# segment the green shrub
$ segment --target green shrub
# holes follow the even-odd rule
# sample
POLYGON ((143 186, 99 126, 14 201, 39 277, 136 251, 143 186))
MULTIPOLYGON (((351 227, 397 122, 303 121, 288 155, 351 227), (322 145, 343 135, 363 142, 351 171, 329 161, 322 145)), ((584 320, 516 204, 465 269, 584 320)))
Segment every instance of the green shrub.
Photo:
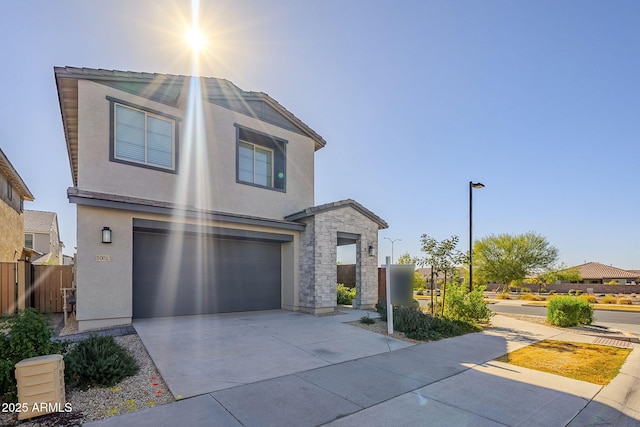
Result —
POLYGON ((450 319, 473 323, 480 322, 488 322, 493 313, 488 307, 487 303, 484 299, 485 286, 476 286, 472 291, 468 291, 466 283, 458 284, 452 283, 448 285, 444 303, 444 316, 450 319))
POLYGON ((423 296, 424 295, 424 291, 423 289, 419 289, 416 294, 420 296, 423 296))
POLYGON ((582 295, 584 292, 583 290, 579 289, 578 288, 575 292, 575 295, 578 296, 582 295))
POLYGON ((614 295, 608 294, 601 298, 601 299, 599 302, 602 304, 615 304, 616 302, 616 298, 614 295))
POLYGON ((66 350, 67 344, 62 342, 52 342, 51 339, 55 333, 49 324, 47 318, 30 307, 8 318, 2 325, 0 336, 0 400, 11 402, 16 400, 15 364, 27 358, 52 354, 61 354, 66 350))
POLYGON ((111 337, 107 336, 102 337, 92 336, 80 342, 70 350, 64 359, 65 363, 65 379, 70 386, 86 389, 91 386, 109 387, 114 385, 126 377, 136 374, 139 368, 137 363, 133 357, 111 337))
POLYGON ((367 316, 364 316, 360 318, 360 322, 364 324, 374 324, 375 322, 375 320, 367 316))
POLYGON ((376 303, 375 308, 377 312, 381 317, 381 320, 386 322, 387 320, 387 312, 386 301, 378 301, 380 302, 376 303))
POLYGON ((526 294, 531 293, 531 289, 526 287, 522 287, 520 291, 521 291, 521 292, 526 294))
POLYGON ((581 298, 574 298, 565 296, 553 298, 549 303, 547 310, 547 321, 557 326, 564 327, 576 326, 582 324, 590 324, 594 321, 593 314, 593 309, 588 302, 581 298))
POLYGON ((356 289, 347 287, 342 284, 337 284, 337 304, 342 305, 352 305, 352 301, 356 296, 356 289))
POLYGON ((470 322, 440 317, 434 317, 415 308, 402 306, 394 306, 393 319, 394 317, 394 329, 405 333, 408 338, 424 341, 432 340, 461 335, 472 332, 476 332, 481 329, 470 322))

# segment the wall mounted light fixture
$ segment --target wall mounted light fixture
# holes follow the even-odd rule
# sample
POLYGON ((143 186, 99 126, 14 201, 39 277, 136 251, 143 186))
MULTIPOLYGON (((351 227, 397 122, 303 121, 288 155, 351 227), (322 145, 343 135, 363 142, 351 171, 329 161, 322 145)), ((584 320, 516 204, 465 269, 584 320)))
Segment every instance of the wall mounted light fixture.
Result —
POLYGON ((102 232, 102 243, 112 243, 112 233, 110 228, 108 227, 103 227, 102 232))
POLYGON ((369 256, 375 256, 376 254, 376 253, 375 249, 373 245, 369 245, 368 248, 368 252, 369 256))

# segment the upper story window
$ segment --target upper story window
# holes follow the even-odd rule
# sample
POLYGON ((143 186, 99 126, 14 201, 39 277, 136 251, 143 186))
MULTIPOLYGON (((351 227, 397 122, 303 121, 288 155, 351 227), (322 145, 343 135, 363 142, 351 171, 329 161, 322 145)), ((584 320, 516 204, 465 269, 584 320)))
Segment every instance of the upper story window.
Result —
POLYGON ((11 184, 8 180, 7 183, 7 197, 10 202, 13 198, 13 189, 11 184))
POLYGON ((287 141, 236 125, 237 129, 237 182, 282 191, 286 191, 286 145, 287 141))
POLYGON ((250 143, 239 141, 238 177, 240 181, 268 187, 273 187, 273 150, 266 149, 250 143))
POLYGON ((110 160, 118 162, 132 164, 153 169, 177 173, 178 146, 178 120, 174 117, 140 108, 114 99, 108 98, 111 102, 111 133, 110 160))
POLYGON ((33 249, 33 245, 34 235, 30 233, 25 233, 24 236, 24 247, 26 248, 33 249))

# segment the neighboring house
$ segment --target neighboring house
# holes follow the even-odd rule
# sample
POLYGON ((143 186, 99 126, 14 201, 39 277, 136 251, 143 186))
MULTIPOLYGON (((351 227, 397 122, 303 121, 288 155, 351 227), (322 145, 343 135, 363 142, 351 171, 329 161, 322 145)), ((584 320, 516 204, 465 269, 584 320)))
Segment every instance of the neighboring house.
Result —
MULTIPOLYGON (((19 260, 23 255, 23 232, 24 220, 23 213, 25 200, 29 201, 33 201, 34 197, 20 176, 2 150, 0 148, 0 262, 11 262, 19 260)), ((25 254, 30 254, 28 250, 25 254)))
POLYGON ((77 291, 77 318, 80 330, 129 323, 134 318, 273 309, 286 309, 317 313, 333 311, 336 305, 336 246, 355 243, 357 250, 356 307, 371 308, 377 301, 377 260, 378 230, 388 226, 384 221, 352 199, 314 207, 314 153, 327 144, 323 138, 271 97, 261 92, 247 92, 222 79, 64 67, 54 69, 74 187, 68 189, 69 202, 77 204, 77 255, 75 260, 77 291))
POLYGON ((612 266, 608 266, 597 262, 591 262, 573 267, 578 270, 582 279, 577 283, 590 284, 604 284, 616 282, 621 285, 638 283, 639 275, 637 271, 624 270, 612 266))
POLYGON ((74 265, 74 257, 67 255, 63 255, 63 265, 74 265))
POLYGON ((33 264, 42 264, 59 265, 63 264, 63 256, 62 251, 64 246, 59 237, 59 229, 57 215, 55 212, 50 212, 30 210, 24 210, 24 247, 35 250, 42 255, 36 259, 31 260, 33 264))

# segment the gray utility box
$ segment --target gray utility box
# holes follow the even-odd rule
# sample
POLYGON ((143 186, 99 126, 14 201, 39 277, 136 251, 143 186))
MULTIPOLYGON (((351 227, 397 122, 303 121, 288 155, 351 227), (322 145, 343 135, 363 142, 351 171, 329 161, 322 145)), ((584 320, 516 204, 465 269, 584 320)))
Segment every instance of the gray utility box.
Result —
POLYGON ((55 354, 24 359, 15 365, 15 376, 17 381, 18 397, 21 410, 18 416, 19 420, 47 414, 53 412, 61 412, 65 406, 64 363, 62 354, 55 354))

